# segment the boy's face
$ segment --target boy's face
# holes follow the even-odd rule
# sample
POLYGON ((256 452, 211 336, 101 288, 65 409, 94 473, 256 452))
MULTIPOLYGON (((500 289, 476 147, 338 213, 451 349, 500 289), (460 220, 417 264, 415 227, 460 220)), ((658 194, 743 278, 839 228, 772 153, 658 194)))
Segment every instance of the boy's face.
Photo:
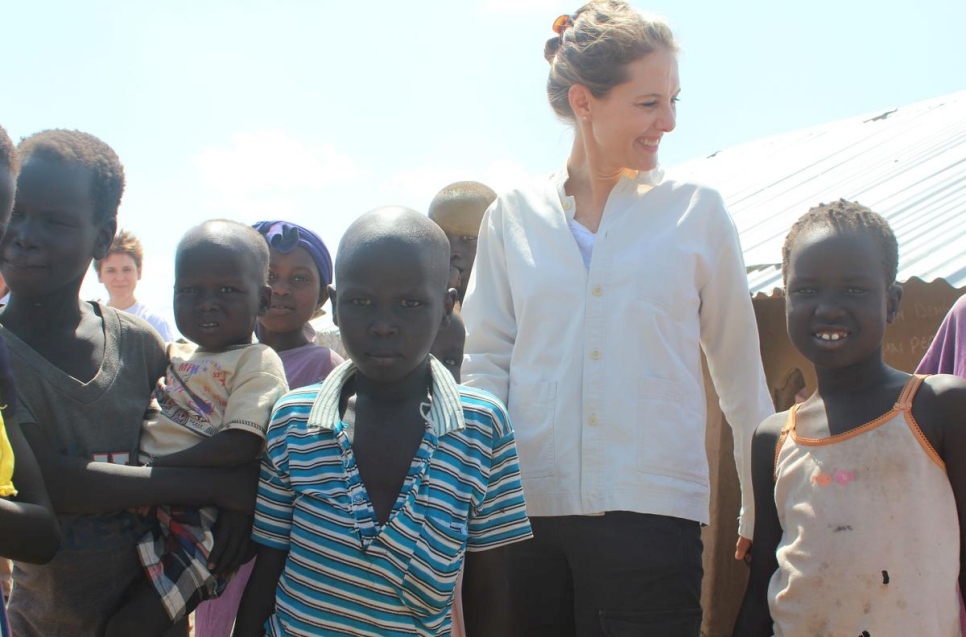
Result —
POLYGON ((458 384, 461 380, 461 368, 463 359, 465 340, 465 328, 462 322, 454 319, 448 322, 446 326, 440 329, 434 342, 430 353, 442 363, 450 372, 458 384))
POLYGON ((250 343, 257 317, 267 311, 271 298, 271 288, 264 284, 264 277, 256 271, 255 260, 236 245, 227 246, 201 241, 181 250, 178 254, 176 262, 174 310, 177 327, 186 338, 208 350, 222 350, 229 346, 250 343))
POLYGON ((100 262, 98 277, 99 282, 103 284, 112 298, 123 299, 133 295, 141 276, 133 257, 124 253, 113 253, 100 262))
POLYGON ((5 233, 0 242, 0 267, 11 291, 17 296, 38 297, 63 289, 68 286, 79 288, 93 258, 102 256, 107 252, 116 229, 116 220, 111 219, 95 222, 92 192, 92 174, 88 168, 72 163, 32 156, 22 167, 17 183, 15 204, 5 233))
POLYGON ((268 312, 259 318, 260 328, 272 333, 289 333, 302 330, 318 309, 322 290, 318 267, 308 252, 300 246, 287 253, 271 250, 268 281, 272 291, 271 304, 268 312))
POLYGON ((829 229, 814 229, 799 236, 792 244, 787 275, 786 316, 788 334, 796 348, 818 368, 840 368, 864 361, 871 355, 879 356, 886 325, 894 320, 901 295, 901 287, 886 284, 881 248, 873 237, 859 232, 840 232, 829 229))
POLYGON ((453 311, 453 294, 446 289, 445 277, 433 270, 432 256, 414 246, 397 243, 385 243, 361 253, 362 249, 351 257, 351 263, 340 269, 338 288, 329 287, 336 323, 339 327, 344 345, 349 356, 363 375, 376 382, 398 382, 425 362, 444 318, 453 311))
POLYGON ((481 221, 486 209, 463 202, 456 201, 442 204, 435 207, 430 214, 430 218, 440 226, 446 235, 450 245, 450 256, 451 264, 459 273, 459 282, 456 287, 460 301, 465 295, 467 286, 477 251, 477 242, 481 221))

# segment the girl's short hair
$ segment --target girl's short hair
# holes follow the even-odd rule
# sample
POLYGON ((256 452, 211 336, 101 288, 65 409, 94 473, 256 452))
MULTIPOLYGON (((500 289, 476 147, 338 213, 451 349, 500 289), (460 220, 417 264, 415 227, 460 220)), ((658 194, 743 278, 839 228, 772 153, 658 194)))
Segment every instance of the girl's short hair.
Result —
POLYGON ((4 128, 0 125, 0 168, 6 168, 15 178, 19 172, 19 153, 4 128))
POLYGON ((627 65, 661 49, 677 53, 678 47, 670 28, 666 22, 658 18, 644 16, 623 0, 595 0, 579 8, 569 19, 560 34, 546 41, 544 55, 551 67, 547 83, 548 98, 555 113, 564 120, 574 121, 575 117, 569 102, 569 88, 576 84, 585 86, 595 98, 604 97, 611 89, 627 80, 627 65))
POLYGON ((852 231, 870 234, 879 244, 883 269, 887 285, 893 284, 896 280, 898 268, 898 244, 896 236, 885 218, 859 203, 842 199, 832 203, 815 206, 795 222, 785 239, 782 250, 782 269, 783 285, 787 286, 787 280, 791 248, 796 239, 804 232, 814 229, 831 229, 837 231, 852 231))

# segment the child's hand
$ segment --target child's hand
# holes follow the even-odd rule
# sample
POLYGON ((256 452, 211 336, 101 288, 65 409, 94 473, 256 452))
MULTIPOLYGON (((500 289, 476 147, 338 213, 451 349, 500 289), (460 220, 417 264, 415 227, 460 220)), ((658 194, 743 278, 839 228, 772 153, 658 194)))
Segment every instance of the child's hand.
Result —
POLYGON ((750 564, 751 558, 750 550, 752 545, 752 540, 739 536, 738 540, 736 544, 735 559, 744 561, 750 564))
POLYGON ((254 556, 254 546, 250 539, 253 522, 252 516, 221 509, 212 531, 214 538, 214 544, 208 558, 208 567, 211 572, 217 575, 229 575, 254 556))

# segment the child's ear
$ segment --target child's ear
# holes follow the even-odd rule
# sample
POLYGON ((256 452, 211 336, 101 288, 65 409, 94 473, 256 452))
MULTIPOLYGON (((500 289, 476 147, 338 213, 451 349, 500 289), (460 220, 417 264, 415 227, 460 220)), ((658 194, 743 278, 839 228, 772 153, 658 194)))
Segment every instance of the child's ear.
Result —
POLYGON ((441 321, 440 328, 441 329, 448 327, 450 322, 457 296, 457 290, 454 288, 450 288, 446 290, 446 294, 444 300, 444 314, 441 321))
POLYGON ((334 325, 338 326, 337 296, 337 292, 335 286, 330 284, 327 287, 328 298, 330 302, 331 306, 332 320, 334 325))
POLYGON ((100 260, 106 258, 108 252, 115 236, 117 228, 117 219, 108 219, 101 223, 96 236, 93 254, 93 259, 100 260))
POLYGON ((272 288, 268 285, 263 285, 259 287, 259 301, 258 316, 262 316, 266 315, 271 305, 272 293, 272 288))
POLYGON ((887 294, 887 323, 894 323, 896 318, 903 291, 901 285, 895 283, 889 287, 887 294))

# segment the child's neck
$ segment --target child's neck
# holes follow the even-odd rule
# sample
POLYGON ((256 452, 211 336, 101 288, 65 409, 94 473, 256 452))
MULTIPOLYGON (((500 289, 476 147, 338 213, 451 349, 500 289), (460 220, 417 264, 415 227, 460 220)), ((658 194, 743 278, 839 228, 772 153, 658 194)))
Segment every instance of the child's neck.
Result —
POLYGON ((372 405, 389 404, 397 404, 409 400, 423 400, 427 397, 431 378, 428 358, 406 376, 396 382, 382 382, 373 380, 359 373, 354 375, 354 389, 358 400, 364 400, 372 405))
POLYGON ((122 298, 120 297, 111 297, 106 305, 121 310, 125 310, 131 307, 137 303, 136 299, 133 294, 122 298))
POLYGON ((827 397, 845 394, 852 395, 870 390, 886 384, 896 371, 885 363, 881 355, 881 348, 872 355, 862 361, 848 367, 831 369, 816 367, 817 387, 817 393, 823 397, 827 397))
POLYGON ((87 304, 78 297, 79 287, 71 294, 60 292, 38 297, 25 297, 11 294, 8 304, 4 307, 1 321, 5 327, 26 341, 31 341, 30 336, 34 334, 42 334, 75 329, 80 322, 87 304))
POLYGON ((311 344, 305 334, 304 327, 296 331, 283 333, 266 331, 259 325, 256 331, 259 342, 278 352, 291 350, 311 344))

